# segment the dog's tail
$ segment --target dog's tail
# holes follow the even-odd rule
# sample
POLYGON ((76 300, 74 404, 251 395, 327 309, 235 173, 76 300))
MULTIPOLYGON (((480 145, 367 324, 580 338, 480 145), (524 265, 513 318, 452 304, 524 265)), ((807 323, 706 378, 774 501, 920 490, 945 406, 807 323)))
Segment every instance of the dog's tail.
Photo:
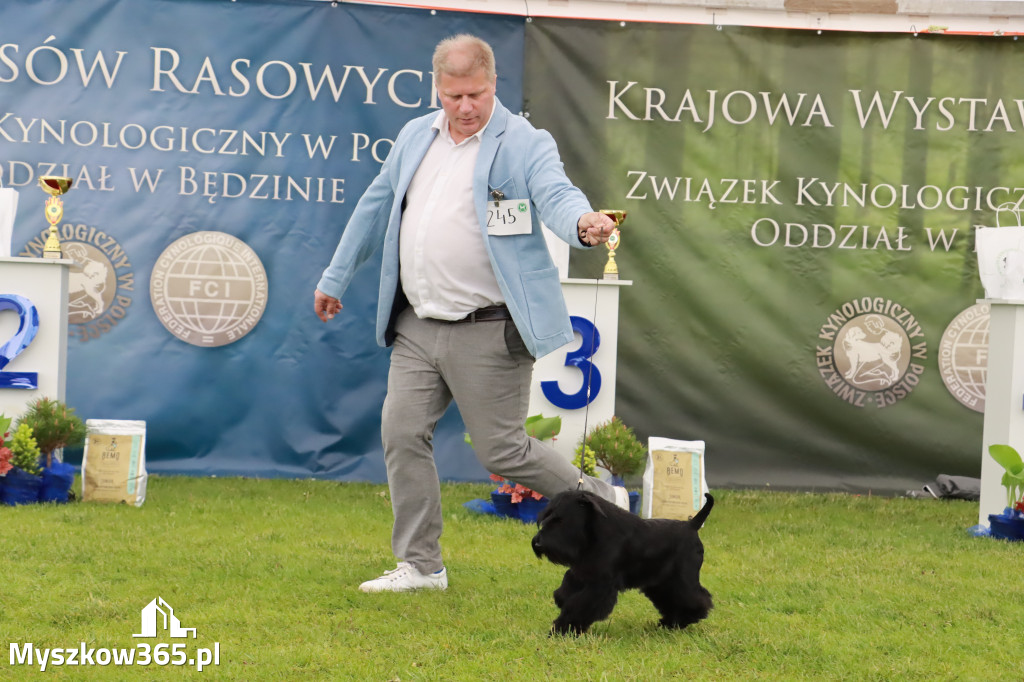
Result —
POLYGON ((696 515, 689 520, 690 526, 695 530, 699 530, 707 518, 714 504, 714 498, 709 493, 705 493, 706 503, 696 515))

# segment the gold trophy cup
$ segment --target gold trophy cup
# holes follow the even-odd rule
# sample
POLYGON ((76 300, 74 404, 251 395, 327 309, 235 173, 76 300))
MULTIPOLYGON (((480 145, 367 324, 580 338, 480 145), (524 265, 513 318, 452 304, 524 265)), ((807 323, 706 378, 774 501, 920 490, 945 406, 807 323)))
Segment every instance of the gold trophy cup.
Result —
POLYGON ((617 280, 619 276, 617 265, 615 261, 615 251, 618 247, 620 243, 620 231, 616 228, 623 223, 626 217, 626 210, 603 209, 599 212, 609 217, 614 221, 616 226, 609 238, 606 244, 609 251, 608 259, 603 272, 603 279, 617 280))
POLYGON ((63 202, 60 196, 68 192, 72 184, 72 178, 61 176, 40 176, 39 182, 40 187, 51 196, 46 200, 44 209, 47 220, 50 224, 48 237, 44 245, 43 258, 59 259, 63 257, 61 246, 58 235, 58 229, 57 225, 63 217, 63 202))

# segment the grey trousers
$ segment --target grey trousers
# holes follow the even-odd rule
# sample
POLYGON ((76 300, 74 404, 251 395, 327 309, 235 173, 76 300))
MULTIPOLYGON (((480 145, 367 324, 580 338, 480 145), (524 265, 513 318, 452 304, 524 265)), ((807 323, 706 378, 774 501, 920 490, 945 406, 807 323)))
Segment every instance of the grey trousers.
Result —
MULTIPOLYGON (((488 471, 549 496, 577 487, 580 471, 566 457, 544 443, 528 437, 523 426, 527 414, 534 361, 511 320, 454 323, 418 318, 410 307, 398 317, 382 419, 382 437, 394 519, 392 549, 397 559, 409 562, 425 575, 443 568, 440 541, 443 526, 440 487, 432 446, 434 427, 454 398, 473 443, 477 458, 488 471)), ((614 502, 612 485, 587 475, 581 487, 614 502)))

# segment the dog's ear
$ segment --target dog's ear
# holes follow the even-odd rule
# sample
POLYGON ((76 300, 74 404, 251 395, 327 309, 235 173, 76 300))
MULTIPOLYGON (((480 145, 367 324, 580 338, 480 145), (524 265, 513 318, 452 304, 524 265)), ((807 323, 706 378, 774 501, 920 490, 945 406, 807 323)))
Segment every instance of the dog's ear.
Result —
POLYGON ((602 508, 596 496, 588 492, 584 492, 580 498, 579 503, 582 506, 591 508, 598 514, 603 517, 607 517, 606 513, 602 508))

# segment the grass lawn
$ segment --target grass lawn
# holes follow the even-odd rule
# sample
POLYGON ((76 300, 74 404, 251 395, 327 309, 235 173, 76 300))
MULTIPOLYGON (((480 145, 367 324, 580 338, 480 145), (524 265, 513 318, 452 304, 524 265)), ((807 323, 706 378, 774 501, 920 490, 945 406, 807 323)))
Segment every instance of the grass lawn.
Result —
POLYGON ((581 639, 547 637, 556 610, 550 597, 563 571, 532 556, 532 526, 469 513, 461 503, 488 495, 491 485, 446 484, 444 548, 450 584, 447 592, 365 595, 356 586, 395 564, 389 548, 391 516, 386 486, 318 481, 151 477, 147 502, 140 508, 79 503, 0 508, 0 679, 132 680, 137 679, 307 680, 1024 680, 1024 601, 1018 591, 1024 572, 1024 544, 969 537, 965 529, 977 521, 977 504, 857 496, 721 490, 702 534, 707 552, 702 578, 717 603, 708 619, 683 631, 661 631, 654 608, 638 592, 625 593, 613 614, 581 639), (103 650, 129 649, 188 663, 202 649, 219 650, 219 662, 198 673, 193 666, 48 666, 46 671, 10 660, 30 643, 37 649, 103 650), (172 606, 183 627, 196 628, 196 639, 140 638, 141 609, 158 595, 172 606))

